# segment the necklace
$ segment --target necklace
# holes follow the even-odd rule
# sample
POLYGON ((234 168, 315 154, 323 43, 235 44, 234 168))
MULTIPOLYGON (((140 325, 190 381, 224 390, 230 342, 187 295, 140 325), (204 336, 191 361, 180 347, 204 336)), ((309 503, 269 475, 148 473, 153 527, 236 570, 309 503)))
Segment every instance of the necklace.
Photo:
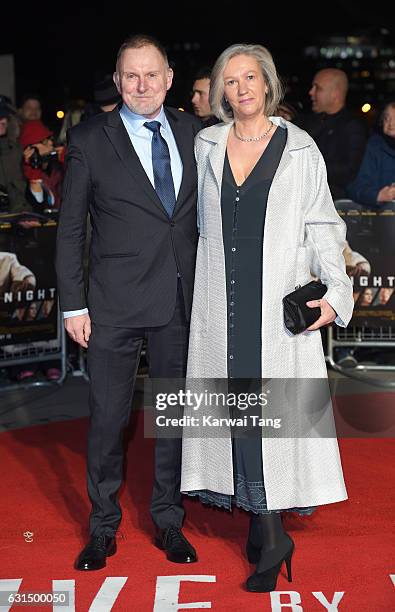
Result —
POLYGON ((234 127, 234 133, 237 139, 243 142, 255 142, 259 141, 269 134, 272 129, 274 125, 271 121, 268 129, 261 136, 255 137, 242 137, 237 134, 235 126, 234 127))

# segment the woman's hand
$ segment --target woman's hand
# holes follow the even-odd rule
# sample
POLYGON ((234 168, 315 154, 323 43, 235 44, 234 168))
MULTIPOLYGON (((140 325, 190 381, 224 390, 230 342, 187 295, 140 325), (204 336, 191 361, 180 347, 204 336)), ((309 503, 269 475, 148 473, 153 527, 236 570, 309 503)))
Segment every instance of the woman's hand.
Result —
POLYGON ((391 201, 395 199, 395 187, 393 183, 392 185, 386 186, 381 189, 378 193, 377 200, 379 202, 384 202, 391 201))
POLYGON ((333 322, 336 318, 336 312, 324 298, 319 300, 312 300, 305 303, 309 308, 320 307, 321 311, 321 314, 319 318, 314 324, 307 328, 307 331, 313 331, 318 329, 333 322))

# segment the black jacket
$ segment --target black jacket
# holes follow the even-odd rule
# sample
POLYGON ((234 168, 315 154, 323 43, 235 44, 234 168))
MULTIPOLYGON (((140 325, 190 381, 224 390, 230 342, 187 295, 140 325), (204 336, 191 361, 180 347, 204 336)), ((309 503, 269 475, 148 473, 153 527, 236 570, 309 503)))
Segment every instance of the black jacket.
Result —
POLYGON ((384 187, 390 185, 395 182, 395 141, 394 137, 394 146, 391 146, 385 138, 382 133, 375 133, 370 138, 367 145, 364 158, 356 178, 348 187, 348 194, 355 202, 369 206, 383 205, 377 201, 379 191, 384 187))
POLYGON ((200 127, 199 122, 189 114, 172 109, 165 110, 181 156, 183 165, 183 177, 173 216, 169 219, 134 150, 117 108, 111 112, 101 114, 69 130, 66 176, 58 230, 56 264, 61 309, 65 311, 88 307, 92 320, 100 324, 121 327, 143 327, 164 325, 170 320, 174 310, 177 290, 177 272, 180 273, 187 317, 191 308, 197 240, 196 210, 197 194, 197 175, 194 154, 194 138, 200 127), (83 276, 83 253, 86 234, 86 219, 89 211, 91 219, 92 233, 89 261, 89 285, 87 296, 83 276))
POLYGON ((299 117, 294 123, 306 130, 313 138, 317 144, 324 158, 327 169, 329 185, 333 199, 347 198, 346 187, 355 177, 359 169, 364 154, 367 138, 367 130, 362 122, 345 107, 333 115, 312 113, 308 115, 299 117))

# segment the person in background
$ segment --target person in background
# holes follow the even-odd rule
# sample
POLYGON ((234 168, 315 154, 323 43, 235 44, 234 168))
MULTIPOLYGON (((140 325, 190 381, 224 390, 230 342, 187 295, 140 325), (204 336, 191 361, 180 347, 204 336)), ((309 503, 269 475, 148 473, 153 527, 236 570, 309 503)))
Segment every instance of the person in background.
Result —
POLYGON ((20 136, 22 128, 25 122, 30 121, 36 121, 42 119, 42 107, 41 100, 39 96, 33 93, 28 93, 23 96, 20 103, 16 116, 17 124, 15 127, 15 139, 18 140, 20 136))
POLYGON ((298 113, 298 112, 294 105, 289 102, 282 100, 280 104, 278 106, 276 110, 275 115, 283 117, 285 120, 290 121, 294 121, 298 113))
POLYGON ((26 193, 26 181, 22 169, 23 152, 20 145, 14 139, 9 137, 8 131, 9 125, 9 120, 12 114, 12 111, 4 96, 0 96, 0 213, 8 213, 30 211, 31 207, 27 200, 26 193))
POLYGON ((202 68, 196 73, 192 89, 192 95, 191 100, 195 116, 201 120, 203 128, 217 123, 220 121, 213 115, 209 101, 209 100, 211 68, 202 68))
POLYGON ((58 136, 57 141, 60 145, 65 145, 67 138, 67 131, 74 126, 78 124, 81 120, 85 112, 86 105, 85 101, 81 98, 77 98, 70 103, 64 117, 60 131, 58 136))
POLYGON ((298 116, 294 122, 308 132, 316 142, 323 156, 326 165, 329 187, 334 200, 346 197, 346 187, 356 176, 364 153, 367 137, 367 131, 363 123, 346 108, 346 100, 348 88, 348 78, 344 71, 334 68, 326 68, 316 72, 309 93, 312 103, 312 114, 298 116))
POLYGON ((369 139, 361 166, 354 181, 347 186, 347 193, 352 200, 363 205, 374 207, 380 206, 386 202, 395 200, 395 99, 386 104, 380 116, 378 125, 374 133, 369 139))
POLYGON ((33 120, 41 120, 42 116, 42 109, 40 97, 34 94, 27 94, 23 96, 18 112, 19 117, 22 123, 33 120))
POLYGON ((79 123, 97 115, 103 112, 109 112, 113 110, 121 100, 119 93, 116 88, 112 75, 107 75, 95 83, 94 88, 94 103, 90 102, 82 104, 83 100, 78 100, 71 109, 66 112, 58 138, 58 143, 65 144, 67 139, 67 131, 79 123))
POLYGON ((20 121, 18 116, 18 112, 11 99, 8 95, 0 94, 0 105, 6 107, 9 112, 8 119, 7 138, 17 143, 20 132, 20 121))
POLYGON ((90 103, 85 106, 85 110, 81 118, 81 122, 103 112, 109 112, 113 110, 121 100, 121 97, 117 89, 113 80, 112 75, 106 75, 104 78, 95 83, 94 90, 94 103, 90 103))
POLYGON ((59 160, 63 153, 63 147, 55 148, 54 143, 53 132, 44 125, 41 120, 32 120, 26 122, 22 125, 20 137, 20 142, 23 148, 24 162, 24 173, 29 185, 29 192, 31 201, 35 208, 39 207, 41 209, 52 208, 59 209, 61 200, 61 191, 63 175, 63 166, 59 160))

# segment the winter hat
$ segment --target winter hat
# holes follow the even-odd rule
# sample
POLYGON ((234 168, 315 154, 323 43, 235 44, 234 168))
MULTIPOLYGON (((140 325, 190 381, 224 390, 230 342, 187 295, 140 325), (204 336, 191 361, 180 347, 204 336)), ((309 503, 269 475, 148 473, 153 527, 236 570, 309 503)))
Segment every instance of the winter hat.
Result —
POLYGON ((29 145, 36 144, 53 135, 53 132, 48 129, 42 122, 41 120, 31 120, 24 123, 21 128, 20 138, 19 139, 21 144, 24 149, 29 145))
POLYGON ((11 102, 10 98, 4 95, 0 95, 0 118, 6 118, 10 117, 10 115, 14 113, 11 102))

